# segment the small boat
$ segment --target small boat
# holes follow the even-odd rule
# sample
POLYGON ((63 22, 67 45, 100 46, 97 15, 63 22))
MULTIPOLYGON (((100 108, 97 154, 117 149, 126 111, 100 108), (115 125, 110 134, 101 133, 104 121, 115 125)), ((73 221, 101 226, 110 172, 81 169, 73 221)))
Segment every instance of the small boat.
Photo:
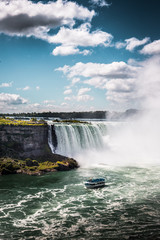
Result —
POLYGON ((89 189, 95 188, 104 187, 105 185, 105 179, 103 178, 98 178, 94 179, 90 179, 85 182, 85 187, 87 188, 91 188, 89 189))

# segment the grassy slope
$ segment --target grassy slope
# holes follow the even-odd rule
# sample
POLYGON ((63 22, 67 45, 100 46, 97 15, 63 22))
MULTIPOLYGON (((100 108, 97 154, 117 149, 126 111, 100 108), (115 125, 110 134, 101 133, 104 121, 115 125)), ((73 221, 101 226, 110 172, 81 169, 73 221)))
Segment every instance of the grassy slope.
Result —
POLYGON ((23 125, 31 126, 29 125, 36 125, 40 126, 41 125, 45 125, 46 123, 45 121, 41 120, 37 121, 36 119, 32 119, 28 121, 22 120, 18 120, 10 118, 0 118, 0 125, 12 125, 16 126, 20 125, 24 126, 23 125))

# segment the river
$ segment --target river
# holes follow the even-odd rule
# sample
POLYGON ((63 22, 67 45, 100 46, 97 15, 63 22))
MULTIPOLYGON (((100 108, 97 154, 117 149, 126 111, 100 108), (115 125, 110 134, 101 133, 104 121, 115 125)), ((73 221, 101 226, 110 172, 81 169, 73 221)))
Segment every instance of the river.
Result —
MULTIPOLYGON (((89 127, 91 131, 88 133, 81 131, 83 134, 75 127, 69 126, 68 131, 64 125, 62 130, 65 131, 65 139, 68 133, 72 143, 67 143, 66 150, 70 156, 75 142, 73 137, 76 137, 76 144, 86 142, 88 150, 83 148, 83 144, 72 153, 80 163, 80 168, 72 171, 49 173, 42 176, 14 175, 0 176, 0 240, 13 239, 17 240, 32 239, 38 240, 65 239, 121 239, 137 240, 160 239, 160 189, 159 185, 160 181, 159 148, 157 142, 158 138, 151 138, 152 145, 146 133, 145 136, 139 131, 137 139, 127 130, 120 133, 120 139, 116 133, 118 124, 122 129, 122 124, 112 123, 107 123, 107 130, 98 125, 102 129, 96 133, 97 126, 93 129, 89 127), (92 177, 103 177, 107 180, 104 188, 88 190, 84 186, 84 181, 92 177), (103 143, 98 147, 96 143, 96 136, 103 143), (82 140, 85 135, 85 141, 82 140), (94 133, 94 137, 90 135, 94 133)), ((60 142, 64 139, 60 133, 60 142)), ((60 152, 65 149, 58 146, 60 152)), ((65 148, 65 142, 62 143, 65 148)), ((155 136, 153 132, 151 136, 155 136)))
POLYGON ((120 167, 107 167, 103 168, 95 168, 91 169, 85 168, 80 168, 77 170, 66 172, 60 172, 39 176, 15 175, 1 176, 0 181, 0 239, 81 239, 160 239, 160 192, 159 183, 160 181, 159 168, 155 167, 150 168, 120 167), (106 186, 100 189, 90 190, 85 189, 83 182, 90 176, 102 176, 106 178, 106 186))

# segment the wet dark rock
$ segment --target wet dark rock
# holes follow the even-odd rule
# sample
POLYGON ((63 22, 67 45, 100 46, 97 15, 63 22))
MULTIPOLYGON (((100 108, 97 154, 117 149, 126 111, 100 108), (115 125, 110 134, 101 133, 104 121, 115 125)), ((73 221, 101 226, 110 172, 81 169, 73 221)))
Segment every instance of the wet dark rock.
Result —
POLYGON ((31 167, 35 166, 39 166, 39 164, 36 160, 26 159, 25 162, 26 162, 26 166, 31 167))

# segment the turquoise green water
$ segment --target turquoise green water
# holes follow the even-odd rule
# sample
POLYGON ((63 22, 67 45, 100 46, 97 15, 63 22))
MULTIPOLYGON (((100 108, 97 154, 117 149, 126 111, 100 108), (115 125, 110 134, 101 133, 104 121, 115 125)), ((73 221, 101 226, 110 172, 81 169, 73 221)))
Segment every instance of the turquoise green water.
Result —
POLYGON ((60 172, 39 176, 14 175, 0 176, 0 239, 95 239, 160 239, 160 191, 159 184, 160 180, 159 167, 148 168, 106 167, 107 168, 87 169, 80 169, 68 172, 60 172), (105 177, 107 182, 106 187, 94 190, 85 190, 83 182, 89 177, 105 177))

